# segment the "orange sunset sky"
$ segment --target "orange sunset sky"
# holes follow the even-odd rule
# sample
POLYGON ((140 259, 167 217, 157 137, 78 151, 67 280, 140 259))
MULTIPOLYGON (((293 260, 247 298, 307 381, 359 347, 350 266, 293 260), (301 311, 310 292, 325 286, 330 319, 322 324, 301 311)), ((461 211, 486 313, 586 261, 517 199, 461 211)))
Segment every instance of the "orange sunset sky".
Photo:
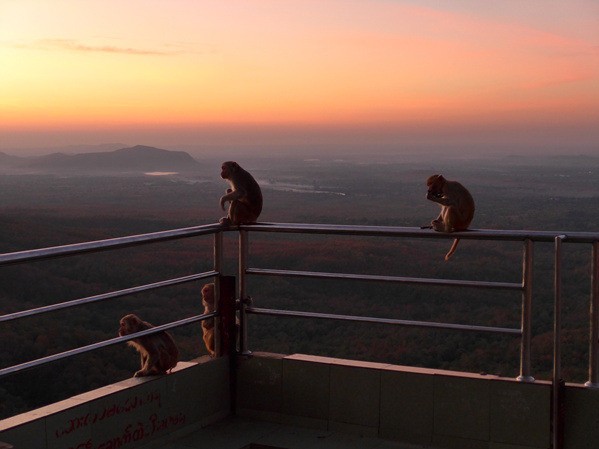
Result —
POLYGON ((436 144, 465 142, 496 147, 550 145, 599 152, 599 2, 595 0, 430 0, 414 1, 370 0, 144 0, 69 0, 0 0, 0 150, 17 154, 19 149, 113 142, 141 143, 165 147, 210 144, 242 145, 247 142, 282 145, 385 142, 393 147, 416 143, 436 144))

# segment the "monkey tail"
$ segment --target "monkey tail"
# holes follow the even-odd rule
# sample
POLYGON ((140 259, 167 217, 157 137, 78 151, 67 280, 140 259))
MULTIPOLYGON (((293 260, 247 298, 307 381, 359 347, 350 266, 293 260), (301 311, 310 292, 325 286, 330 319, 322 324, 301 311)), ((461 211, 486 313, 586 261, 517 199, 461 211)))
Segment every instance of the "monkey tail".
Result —
POLYGON ((454 239, 453 243, 449 251, 445 256, 445 261, 448 261, 450 257, 454 254, 457 248, 459 240, 457 237, 456 239, 454 239))

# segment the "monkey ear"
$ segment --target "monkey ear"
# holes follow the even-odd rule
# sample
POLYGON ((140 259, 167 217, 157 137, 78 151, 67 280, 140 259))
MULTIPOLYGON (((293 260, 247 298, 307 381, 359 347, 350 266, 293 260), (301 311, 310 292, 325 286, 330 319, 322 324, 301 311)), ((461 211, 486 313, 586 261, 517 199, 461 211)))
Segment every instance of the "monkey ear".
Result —
POLYGON ((427 186, 430 186, 434 184, 438 181, 441 176, 440 174, 436 174, 429 176, 429 178, 427 180, 427 186))

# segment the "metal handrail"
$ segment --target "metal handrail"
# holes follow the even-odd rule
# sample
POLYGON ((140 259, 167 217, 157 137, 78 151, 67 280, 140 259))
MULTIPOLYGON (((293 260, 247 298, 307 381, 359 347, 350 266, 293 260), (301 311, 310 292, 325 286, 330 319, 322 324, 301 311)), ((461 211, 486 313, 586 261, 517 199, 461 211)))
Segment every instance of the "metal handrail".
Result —
POLYGON ((500 290, 516 290, 520 291, 524 288, 521 283, 496 282, 442 279, 406 277, 373 275, 368 275, 341 273, 313 272, 292 270, 262 269, 258 268, 246 268, 245 274, 268 276, 277 276, 306 278, 367 281, 419 285, 444 286, 458 287, 481 288, 500 290))
MULTIPOLYGON (((61 309, 210 277, 218 284, 223 258, 222 234, 226 231, 239 231, 238 271, 240 307, 240 353, 249 354, 247 335, 247 317, 249 313, 375 322, 390 324, 453 328, 513 334, 522 336, 520 380, 533 381, 530 371, 531 317, 533 242, 554 242, 557 237, 563 236, 563 232, 550 231, 472 230, 448 234, 440 233, 427 229, 409 227, 284 223, 255 223, 257 224, 226 227, 219 224, 212 224, 144 234, 4 254, 0 254, 0 267, 15 264, 109 250, 203 235, 214 235, 214 270, 74 300, 52 305, 0 316, 0 322, 8 321, 61 309), (421 278, 281 270, 248 267, 249 232, 286 233, 448 239, 458 238, 475 240, 520 241, 524 243, 523 256, 522 283, 495 282, 421 278), (522 292, 522 324, 520 329, 497 328, 374 318, 257 308, 248 304, 247 275, 280 276, 384 282, 512 290, 522 292)), ((567 234, 566 243, 593 243, 590 310, 591 336, 588 386, 599 387, 599 305, 599 232, 573 232, 567 234)), ((0 376, 74 355, 128 340, 123 337, 109 340, 0 370, 0 376)), ((153 328, 149 333, 180 326, 212 317, 219 319, 218 307, 214 314, 200 315, 153 328)), ((219 336, 215 335, 216 348, 219 348, 219 336)))
POLYGON ((454 324, 424 321, 404 320, 383 318, 323 313, 283 310, 264 308, 259 308, 251 306, 246 308, 246 312, 252 314, 270 316, 279 316, 305 318, 328 319, 333 320, 357 322, 366 322, 376 324, 386 324, 424 328, 454 330, 497 333, 521 336, 522 332, 521 329, 494 327, 470 325, 454 324))
POLYGON ((33 316, 76 306, 115 298, 138 293, 145 291, 157 289, 212 277, 217 276, 219 272, 211 271, 167 280, 106 293, 59 303, 0 316, 0 322, 9 321, 29 316, 33 316))
MULTIPOLYGON (((515 290, 520 290, 522 294, 521 330, 508 330, 510 334, 521 335, 520 373, 517 379, 521 381, 533 382, 534 378, 531 374, 532 310, 533 242, 555 242, 556 238, 565 239, 564 233, 555 231, 471 230, 452 233, 441 233, 428 229, 409 227, 314 224, 257 223, 257 224, 239 226, 239 295, 241 299, 240 322, 240 346, 242 354, 249 354, 247 335, 247 313, 254 314, 335 319, 358 321, 381 322, 385 321, 389 324, 436 327, 439 323, 431 323, 401 320, 391 320, 363 317, 354 317, 342 315, 318 314, 307 312, 257 308, 248 304, 247 286, 247 275, 267 276, 282 276, 327 279, 355 280, 466 287, 515 290), (520 241, 524 243, 522 265, 522 283, 501 283, 478 281, 465 281, 347 274, 252 268, 248 267, 248 256, 249 244, 248 232, 371 236, 384 237, 438 238, 507 241, 520 241)), ((591 339, 599 333, 599 245, 599 232, 573 232, 567 234, 567 241, 573 243, 593 243, 593 258, 591 302, 591 339)), ((599 345, 591 341, 591 355, 589 359, 589 380, 586 386, 596 386, 599 378, 599 345)), ((490 330, 480 326, 458 325, 447 327, 462 330, 484 331, 504 333, 505 329, 490 330)))
POLYGON ((2 254, 0 254, 0 266, 61 257, 103 251, 140 245, 203 235, 214 234, 223 230, 223 226, 219 224, 212 224, 192 227, 115 238, 45 248, 2 254))
MULTIPOLYGON (((502 230, 485 229, 485 230, 470 229, 466 231, 447 233, 436 232, 430 229, 424 229, 416 227, 378 226, 354 225, 318 224, 284 223, 274 223, 263 222, 249 225, 241 225, 237 228, 242 231, 277 233, 291 233, 314 234, 402 237, 444 239, 452 239, 456 238, 478 240, 505 241, 523 241, 530 240, 534 242, 546 242, 553 243, 556 236, 564 235, 563 231, 502 230)), ((599 232, 567 232, 568 243, 593 243, 599 240, 599 232)))
POLYGON ((44 357, 1 369, 0 370, 0 377, 34 367, 43 365, 69 357, 99 349, 105 347, 135 339, 143 336, 157 333, 174 328, 205 320, 216 316, 217 312, 212 312, 208 314, 197 315, 166 324, 153 327, 149 329, 99 342, 44 357))
MULTIPOLYGON (((0 254, 0 267, 16 264, 110 250, 147 244, 211 234, 215 235, 214 246, 214 270, 156 282, 54 304, 33 309, 26 310, 0 316, 0 323, 86 304, 102 301, 133 294, 208 278, 215 278, 217 284, 220 273, 222 262, 222 236, 223 226, 219 224, 212 224, 186 228, 87 242, 4 254, 0 254)), ((219 315, 218 302, 219 292, 216 288, 215 297, 215 312, 207 314, 197 315, 151 328, 137 333, 96 343, 40 358, 16 365, 0 369, 0 377, 76 355, 88 352, 143 336, 201 321, 214 317, 217 321, 219 315)), ((215 325, 215 342, 220 342, 219 329, 215 325)))
POLYGON ((554 243, 554 327, 553 363, 551 401, 552 427, 551 431, 553 448, 561 448, 560 440, 563 431, 559 417, 562 402, 561 385, 562 380, 561 375, 561 334, 562 312, 562 244, 566 239, 565 235, 555 236, 554 243))
MULTIPOLYGON (((502 289, 522 291, 522 329, 493 328, 482 326, 385 319, 342 315, 322 314, 300 311, 287 311, 252 307, 242 301, 241 314, 243 318, 241 325, 242 336, 241 341, 242 353, 249 354, 247 339, 247 314, 311 318, 332 319, 358 322, 362 321, 407 326, 450 329, 454 330, 499 333, 522 336, 520 370, 519 381, 534 381, 530 370, 532 275, 532 241, 526 237, 530 236, 529 232, 493 231, 478 232, 474 231, 446 234, 442 234, 427 229, 398 227, 353 226, 266 223, 263 224, 240 226, 239 265, 240 287, 239 298, 246 298, 246 279, 248 275, 260 275, 365 281, 372 281, 456 287, 469 287, 493 289, 502 289), (524 240, 523 272, 522 283, 503 283, 479 281, 413 278, 390 276, 360 275, 343 273, 331 273, 249 268, 247 262, 249 245, 247 231, 321 234, 396 237, 454 238, 463 235, 478 234, 476 239, 481 239, 483 234, 502 240, 524 240)), ((539 233, 534 238, 547 239, 546 233, 539 233)))

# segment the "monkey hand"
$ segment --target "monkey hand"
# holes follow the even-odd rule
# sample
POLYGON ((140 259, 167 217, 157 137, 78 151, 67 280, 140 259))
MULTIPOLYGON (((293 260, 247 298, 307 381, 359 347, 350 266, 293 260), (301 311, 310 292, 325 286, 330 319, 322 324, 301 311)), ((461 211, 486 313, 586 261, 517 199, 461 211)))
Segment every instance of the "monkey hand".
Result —
POLYGON ((223 209, 221 210, 226 210, 226 205, 227 201, 225 197, 226 196, 224 196, 220 198, 220 207, 223 209))
POLYGON ((430 190, 427 193, 427 197, 425 197, 429 200, 434 201, 440 198, 441 198, 442 194, 441 192, 437 192, 430 190))

